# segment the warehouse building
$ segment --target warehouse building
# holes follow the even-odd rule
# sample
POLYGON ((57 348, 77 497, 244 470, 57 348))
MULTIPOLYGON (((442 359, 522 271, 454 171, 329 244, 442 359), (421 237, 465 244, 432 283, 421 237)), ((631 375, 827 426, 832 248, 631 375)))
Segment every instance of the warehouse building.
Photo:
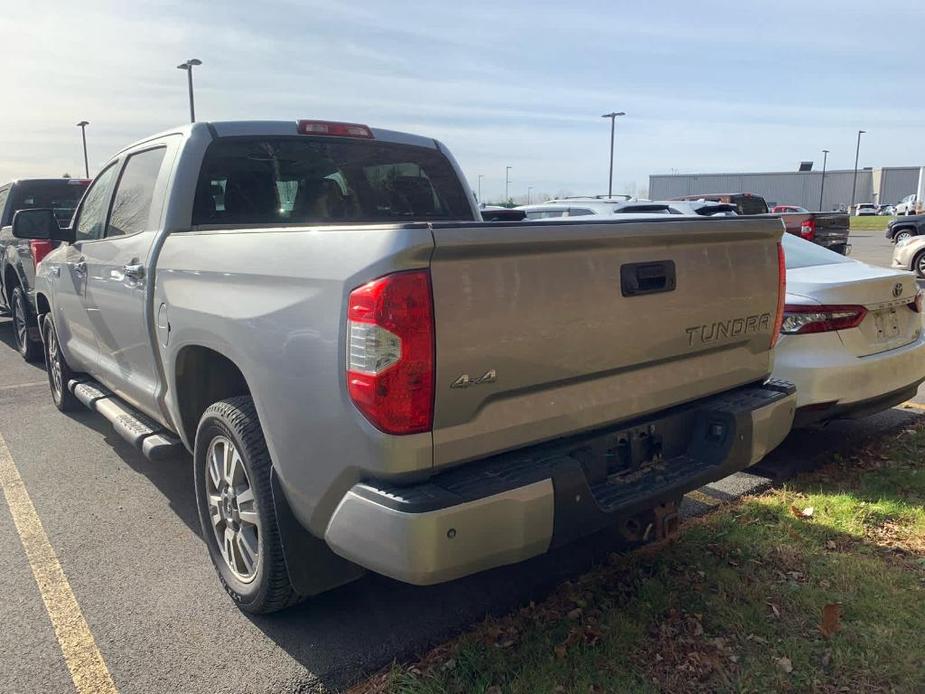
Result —
MULTIPOLYGON (((649 197, 655 201, 694 194, 749 192, 761 195, 771 204, 793 204, 813 210, 847 209, 852 199, 851 191, 854 170, 826 170, 824 192, 822 190, 822 171, 751 173, 650 175, 649 181, 649 197), (820 207, 820 192, 824 193, 820 207)), ((895 204, 908 195, 918 192, 925 181, 925 167, 884 167, 859 169, 857 173, 855 203, 870 202, 877 204, 895 204)))

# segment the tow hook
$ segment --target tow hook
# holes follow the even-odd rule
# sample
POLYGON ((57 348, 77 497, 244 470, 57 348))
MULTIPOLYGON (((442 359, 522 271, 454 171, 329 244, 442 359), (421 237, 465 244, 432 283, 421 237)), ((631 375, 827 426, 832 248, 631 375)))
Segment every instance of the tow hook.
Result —
POLYGON ((677 501, 668 501, 660 504, 653 508, 626 519, 620 526, 620 534, 626 541, 634 543, 648 543, 676 537, 679 533, 680 521, 677 501))

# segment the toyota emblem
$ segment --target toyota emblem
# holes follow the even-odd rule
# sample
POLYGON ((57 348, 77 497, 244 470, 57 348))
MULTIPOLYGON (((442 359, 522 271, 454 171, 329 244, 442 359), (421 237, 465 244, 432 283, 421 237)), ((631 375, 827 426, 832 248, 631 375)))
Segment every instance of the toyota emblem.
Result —
POLYGON ((894 297, 900 297, 903 292, 903 285, 900 283, 896 283, 893 288, 892 292, 894 297))

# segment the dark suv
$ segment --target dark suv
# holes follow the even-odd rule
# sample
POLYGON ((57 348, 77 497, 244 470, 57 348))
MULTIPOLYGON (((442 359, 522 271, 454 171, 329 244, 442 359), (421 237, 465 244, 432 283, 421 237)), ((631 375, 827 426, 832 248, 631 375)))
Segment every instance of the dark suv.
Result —
POLYGON ((13 237, 10 225, 16 212, 23 209, 38 208, 52 209, 61 226, 68 226, 73 213, 90 180, 63 178, 59 179, 22 179, 0 186, 0 315, 13 315, 14 340, 19 353, 27 360, 39 359, 42 353, 40 337, 35 315, 33 283, 36 266, 47 253, 57 246, 58 242, 49 240, 21 240, 13 237))

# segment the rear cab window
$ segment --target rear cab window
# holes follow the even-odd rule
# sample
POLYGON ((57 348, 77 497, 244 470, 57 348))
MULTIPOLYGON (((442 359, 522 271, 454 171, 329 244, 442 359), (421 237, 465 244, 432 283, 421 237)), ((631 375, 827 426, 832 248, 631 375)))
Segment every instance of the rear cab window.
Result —
POLYGON ((447 158, 438 149, 388 142, 329 137, 293 136, 221 137, 210 144, 205 154, 196 190, 192 221, 193 226, 251 224, 262 225, 348 223, 399 223, 409 221, 473 221, 473 213, 458 176, 447 158))
POLYGON ((12 218, 16 211, 24 209, 51 209, 59 223, 63 226, 69 225, 72 215, 90 181, 80 179, 62 179, 58 180, 45 180, 23 181, 12 186, 9 202, 2 225, 12 224, 12 218))

